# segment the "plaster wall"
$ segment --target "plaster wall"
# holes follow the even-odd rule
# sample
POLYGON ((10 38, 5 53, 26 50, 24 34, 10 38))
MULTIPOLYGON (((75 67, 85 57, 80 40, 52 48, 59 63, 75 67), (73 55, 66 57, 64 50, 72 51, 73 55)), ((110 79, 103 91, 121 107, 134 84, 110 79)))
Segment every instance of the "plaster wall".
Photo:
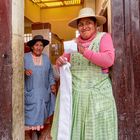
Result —
POLYGON ((24 5, 25 3, 24 8, 24 16, 26 17, 33 22, 40 22, 40 8, 35 4, 29 0, 24 0, 24 5))
POLYGON ((23 46, 24 39, 23 35, 24 31, 24 1, 22 0, 12 0, 12 67, 13 71, 12 78, 12 136, 13 140, 24 140, 24 98, 23 93, 24 87, 23 89, 24 84, 23 69, 24 71, 23 64, 23 50, 24 44, 23 46))
POLYGON ((52 32, 58 35, 59 37, 60 38, 65 40, 69 40, 75 37, 75 29, 69 27, 68 24, 69 21, 74 18, 77 17, 79 10, 83 7, 79 6, 71 6, 69 7, 54 8, 48 9, 41 9, 41 21, 44 22, 49 22, 51 25, 51 32, 52 32))
POLYGON ((94 9, 95 11, 95 0, 85 0, 84 3, 84 7, 90 7, 94 9))

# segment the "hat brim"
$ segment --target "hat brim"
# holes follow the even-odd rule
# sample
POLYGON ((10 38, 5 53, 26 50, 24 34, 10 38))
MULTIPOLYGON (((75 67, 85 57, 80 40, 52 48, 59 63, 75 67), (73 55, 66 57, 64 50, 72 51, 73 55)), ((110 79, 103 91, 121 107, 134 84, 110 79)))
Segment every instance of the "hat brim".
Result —
POLYGON ((106 21, 106 18, 103 16, 81 16, 83 17, 79 17, 75 18, 68 23, 69 26, 73 28, 77 28, 77 22, 79 19, 92 17, 96 18, 97 26, 103 25, 106 21))
POLYGON ((33 39, 35 40, 31 40, 27 42, 27 46, 32 47, 37 41, 41 41, 43 43, 43 47, 44 47, 49 44, 49 41, 44 39, 33 39))

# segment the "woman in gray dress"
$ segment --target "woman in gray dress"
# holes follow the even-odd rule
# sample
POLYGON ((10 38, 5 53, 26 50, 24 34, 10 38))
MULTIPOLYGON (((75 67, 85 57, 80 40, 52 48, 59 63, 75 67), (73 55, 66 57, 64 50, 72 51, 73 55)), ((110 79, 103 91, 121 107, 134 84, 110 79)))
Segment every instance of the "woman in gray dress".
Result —
POLYGON ((36 35, 33 39, 26 43, 31 48, 31 52, 25 54, 24 59, 25 80, 25 122, 26 130, 31 130, 40 131, 44 126, 45 121, 48 117, 52 115, 54 111, 55 97, 53 93, 55 93, 56 92, 55 81, 52 68, 51 63, 47 55, 43 54, 42 52, 45 46, 49 44, 49 41, 44 39, 42 35, 36 35))

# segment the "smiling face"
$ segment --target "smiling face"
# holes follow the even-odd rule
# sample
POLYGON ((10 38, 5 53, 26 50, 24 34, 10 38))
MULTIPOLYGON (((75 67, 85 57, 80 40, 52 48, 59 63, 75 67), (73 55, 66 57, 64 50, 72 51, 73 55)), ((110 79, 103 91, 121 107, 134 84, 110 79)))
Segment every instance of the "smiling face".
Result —
POLYGON ((79 20, 77 25, 78 29, 79 32, 81 36, 84 40, 89 39, 96 31, 96 27, 97 29, 96 21, 95 23, 92 19, 88 18, 83 18, 79 20))
POLYGON ((33 46, 32 48, 32 52, 34 56, 41 56, 43 49, 44 49, 43 44, 41 41, 37 41, 33 46))

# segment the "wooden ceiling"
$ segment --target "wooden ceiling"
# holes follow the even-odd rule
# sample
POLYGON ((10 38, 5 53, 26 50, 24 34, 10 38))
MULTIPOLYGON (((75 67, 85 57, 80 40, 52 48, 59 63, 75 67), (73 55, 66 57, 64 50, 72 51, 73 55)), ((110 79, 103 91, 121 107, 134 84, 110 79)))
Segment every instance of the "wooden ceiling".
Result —
POLYGON ((30 0, 41 8, 51 8, 56 7, 71 6, 82 5, 84 0, 30 0))

